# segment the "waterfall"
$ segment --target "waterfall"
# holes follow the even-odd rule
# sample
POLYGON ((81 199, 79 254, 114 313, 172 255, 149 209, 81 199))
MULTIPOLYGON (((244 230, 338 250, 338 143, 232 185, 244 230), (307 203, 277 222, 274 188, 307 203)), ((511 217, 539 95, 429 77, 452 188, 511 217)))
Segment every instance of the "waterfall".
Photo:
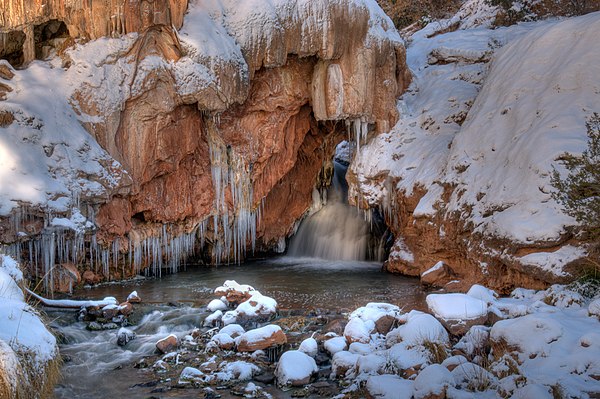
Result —
POLYGON ((315 257, 332 260, 356 260, 360 261, 367 260, 369 251, 370 233, 369 223, 365 221, 360 211, 347 203, 347 184, 345 178, 347 168, 348 167, 334 160, 334 174, 331 186, 327 192, 327 202, 321 209, 302 222, 296 235, 292 238, 288 254, 297 257, 315 257))

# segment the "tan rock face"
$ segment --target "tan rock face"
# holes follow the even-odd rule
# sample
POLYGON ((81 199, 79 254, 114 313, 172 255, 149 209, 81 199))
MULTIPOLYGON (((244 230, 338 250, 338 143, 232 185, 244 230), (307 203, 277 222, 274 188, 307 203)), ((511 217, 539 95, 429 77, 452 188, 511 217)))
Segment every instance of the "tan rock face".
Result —
POLYGON ((72 37, 82 37, 92 39, 108 36, 112 36, 141 31, 150 26, 157 24, 171 25, 180 28, 183 22, 183 16, 187 8, 187 0, 123 0, 119 1, 97 0, 86 2, 74 2, 63 0, 34 0, 25 2, 17 0, 2 0, 0 10, 0 18, 3 22, 2 30, 18 30, 28 26, 38 25, 53 19, 64 21, 67 26, 72 37))

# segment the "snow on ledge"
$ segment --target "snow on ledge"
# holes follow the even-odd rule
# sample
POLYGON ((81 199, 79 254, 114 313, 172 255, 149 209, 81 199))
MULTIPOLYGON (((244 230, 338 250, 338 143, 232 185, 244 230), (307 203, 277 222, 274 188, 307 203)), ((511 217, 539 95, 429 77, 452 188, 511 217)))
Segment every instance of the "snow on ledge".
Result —
POLYGON ((570 245, 566 245, 553 252, 536 252, 516 259, 523 265, 537 267, 544 271, 550 272, 558 276, 568 276, 569 274, 563 270, 566 265, 574 261, 584 257, 588 254, 583 248, 570 245))

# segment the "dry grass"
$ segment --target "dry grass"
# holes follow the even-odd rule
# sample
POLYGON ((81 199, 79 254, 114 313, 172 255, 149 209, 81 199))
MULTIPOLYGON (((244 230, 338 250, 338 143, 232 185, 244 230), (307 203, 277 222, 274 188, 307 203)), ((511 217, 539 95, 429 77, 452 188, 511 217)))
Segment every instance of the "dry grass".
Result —
POLYGON ((432 363, 440 364, 448 357, 447 346, 439 342, 436 342, 428 340, 423 340, 422 344, 425 349, 429 352, 429 358, 432 363))
POLYGON ((448 17, 456 12, 460 8, 461 1, 457 0, 424 0, 420 1, 414 0, 378 0, 379 4, 386 13, 390 16, 397 28, 401 29, 410 25, 416 22, 423 22, 427 19, 439 19, 448 17))

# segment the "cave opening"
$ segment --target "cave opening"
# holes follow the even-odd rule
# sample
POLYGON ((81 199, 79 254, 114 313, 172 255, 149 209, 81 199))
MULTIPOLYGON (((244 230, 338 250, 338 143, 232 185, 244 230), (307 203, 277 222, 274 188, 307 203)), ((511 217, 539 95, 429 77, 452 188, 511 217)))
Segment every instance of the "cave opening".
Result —
POLYGON ((39 60, 44 60, 49 58, 53 53, 58 51, 63 48, 70 37, 69 31, 65 23, 59 20, 53 19, 41 24, 34 26, 34 33, 35 58, 39 60))
POLYGON ((336 148, 335 154, 331 161, 324 166, 319 173, 313 196, 313 203, 306 218, 301 222, 296 233, 290 239, 288 255, 294 257, 311 257, 339 261, 383 261, 389 251, 390 245, 393 239, 378 209, 361 210, 349 204, 348 197, 348 184, 346 176, 356 145, 347 141, 342 141, 336 148))
POLYGON ((22 66, 24 62, 24 47, 26 36, 23 31, 15 30, 14 31, 4 32, 0 33, 0 59, 6 60, 14 68, 18 68, 22 66))

